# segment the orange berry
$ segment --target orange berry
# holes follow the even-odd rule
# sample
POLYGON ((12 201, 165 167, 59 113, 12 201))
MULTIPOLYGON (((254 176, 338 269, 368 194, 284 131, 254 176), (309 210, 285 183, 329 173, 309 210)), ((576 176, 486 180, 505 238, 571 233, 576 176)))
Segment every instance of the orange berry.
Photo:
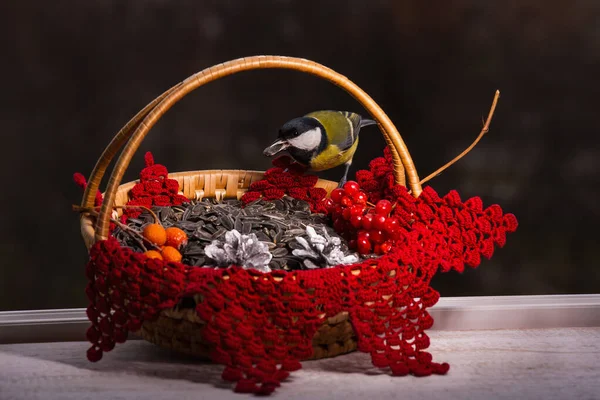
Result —
POLYGON ((171 246, 177 249, 179 249, 186 244, 187 244, 188 238, 187 234, 179 228, 175 227, 170 227, 166 229, 166 245, 171 246))
POLYGON ((144 253, 148 258, 163 260, 163 257, 161 253, 155 250, 149 250, 144 253))
POLYGON ((164 246, 162 250, 162 254, 163 258, 165 261, 174 262, 181 262, 182 260, 182 256, 180 252, 175 248, 171 246, 164 246))
POLYGON ((159 224, 150 224, 145 227, 143 232, 143 236, 151 242, 159 246, 164 245, 167 239, 166 232, 163 226, 159 224))

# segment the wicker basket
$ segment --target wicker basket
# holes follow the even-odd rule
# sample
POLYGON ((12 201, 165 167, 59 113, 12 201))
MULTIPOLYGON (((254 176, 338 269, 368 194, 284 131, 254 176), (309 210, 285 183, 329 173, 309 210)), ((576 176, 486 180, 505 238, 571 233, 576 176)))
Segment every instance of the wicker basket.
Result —
MULTIPOLYGON (((81 234, 91 254, 86 273, 90 282, 86 291, 91 303, 87 311, 92 324, 87 337, 94 344, 88 351, 88 358, 94 362, 133 332, 158 345, 201 357, 209 356, 213 361, 225 365, 223 379, 237 382, 236 391, 270 394, 291 371, 300 368, 299 360, 332 357, 357 349, 370 353, 374 366, 390 369, 393 375, 416 375, 445 374, 450 366, 433 362, 430 354, 424 351, 430 345, 426 332, 434 322, 426 309, 437 302, 439 294, 428 285, 436 271, 463 270, 465 266, 477 267, 481 256, 491 258, 495 246, 504 247, 506 233, 513 232, 518 224, 513 214, 504 214, 497 204, 484 209, 480 198, 474 197, 463 202, 454 190, 442 198, 429 187, 422 189, 421 184, 467 153, 487 131, 498 96, 497 92, 488 118, 477 140, 463 153, 430 176, 420 181, 409 153, 395 126, 377 104, 361 89, 345 77, 319 64, 303 59, 274 56, 257 56, 232 61, 201 71, 170 89, 149 104, 121 129, 104 151, 92 172, 82 200, 81 234), (121 185, 121 180, 133 156, 152 127, 169 108, 191 91, 214 80, 242 71, 266 68, 292 69, 318 76, 342 88, 359 101, 377 123, 390 149, 385 164, 388 187, 397 203, 396 213, 402 213, 409 227, 402 243, 380 258, 335 268, 306 271, 260 273, 235 267, 218 270, 157 261, 123 248, 109 234, 113 208, 127 204, 134 182, 121 185), (121 148, 121 154, 110 177, 100 211, 93 216, 84 212, 94 206, 95 196, 108 165, 121 148), (177 308, 178 300, 193 296, 196 309, 177 308)), ((176 179, 183 194, 190 199, 215 198, 240 198, 253 182, 262 179, 263 172, 238 170, 205 170, 170 174, 169 178, 176 179)), ((334 182, 320 179, 316 185, 330 193, 338 184, 334 182)))
MULTIPOLYGON (((94 197, 107 167, 119 149, 123 149, 108 183, 103 205, 97 221, 89 215, 84 215, 81 220, 81 232, 88 250, 94 242, 108 238, 109 220, 112 209, 109 205, 125 205, 129 199, 128 193, 135 183, 119 184, 133 156, 150 129, 169 108, 186 95, 197 88, 214 80, 239 72, 256 69, 277 68, 297 70, 320 77, 342 88, 358 100, 378 123, 394 157, 396 182, 404 185, 407 179, 414 197, 421 193, 421 186, 411 157, 395 126, 373 99, 347 78, 324 66, 304 59, 276 56, 256 56, 231 61, 203 70, 171 88, 149 104, 120 130, 102 154, 92 173, 82 201, 82 207, 93 207, 94 197)), ((154 322, 145 321, 139 333, 145 340, 182 352, 199 356, 206 356, 208 351, 199 334, 202 322, 191 310, 166 310, 154 322)), ((191 199, 212 198, 240 198, 252 182, 262 178, 262 172, 238 170, 206 170, 169 174, 170 178, 178 180, 184 195, 191 199)), ((335 356, 355 350, 357 343, 347 313, 343 312, 327 320, 318 330, 313 340, 313 359, 335 356)), ((338 186, 335 182, 320 179, 316 186, 324 188, 329 192, 338 186)))

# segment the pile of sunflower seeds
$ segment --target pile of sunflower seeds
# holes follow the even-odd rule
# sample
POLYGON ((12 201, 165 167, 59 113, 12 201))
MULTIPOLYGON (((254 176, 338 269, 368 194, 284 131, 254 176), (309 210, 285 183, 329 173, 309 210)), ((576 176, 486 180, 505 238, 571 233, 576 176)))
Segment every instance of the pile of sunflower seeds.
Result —
MULTIPOLYGON (((337 234, 328 224, 328 218, 322 214, 311 213, 309 203, 286 196, 279 200, 267 201, 260 199, 243 207, 239 200, 226 200, 218 202, 211 198, 179 206, 154 208, 164 227, 177 226, 188 234, 188 243, 181 251, 184 264, 195 266, 210 266, 214 263, 205 253, 205 247, 218 239, 224 242, 226 232, 235 230, 244 235, 255 234, 259 241, 264 242, 273 256, 268 266, 271 270, 289 270, 307 269, 305 258, 293 254, 294 250, 306 250, 302 243, 295 238, 299 237, 305 239, 304 243, 310 240, 307 230, 308 225, 320 232, 326 231, 331 238, 339 238, 339 249, 345 255, 353 254, 348 248, 346 241, 337 234)), ((122 244, 136 251, 143 251, 139 244, 131 235, 117 228, 113 234, 122 244)), ((150 214, 145 212, 137 218, 129 219, 127 225, 137 231, 142 231, 147 224, 154 222, 150 214)), ((318 265, 315 267, 326 267, 329 265, 318 265)))

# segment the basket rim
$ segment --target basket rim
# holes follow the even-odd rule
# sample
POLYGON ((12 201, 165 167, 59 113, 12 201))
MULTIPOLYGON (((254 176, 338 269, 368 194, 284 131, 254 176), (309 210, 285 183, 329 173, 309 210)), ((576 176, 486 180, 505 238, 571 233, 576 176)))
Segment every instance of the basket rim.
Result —
MULTIPOLYGON (((266 171, 256 170, 234 169, 208 169, 206 170, 199 170, 172 172, 168 172, 168 178, 178 180, 180 187, 180 193, 192 200, 198 200, 197 196, 198 192, 203 192, 208 191, 209 194, 203 196, 200 198, 213 198, 234 199, 231 195, 235 189, 235 197, 239 199, 243 193, 247 191, 251 183, 262 179, 266 171), (195 189, 194 182, 189 179, 195 177, 200 182, 201 175, 203 180, 203 189, 195 189), (235 188, 227 187, 235 183, 237 178, 237 184, 235 188), (196 199, 191 197, 192 194, 196 195, 196 199)), ((80 231, 86 247, 89 252, 95 241, 95 230, 96 218, 86 213, 82 213, 80 219, 80 231)), ((114 205, 118 206, 125 205, 128 199, 128 193, 136 184, 140 183, 140 179, 136 179, 119 185, 115 199, 114 205)), ((314 187, 323 188, 329 193, 338 186, 338 183, 330 180, 319 178, 314 187)), ((120 215, 120 211, 116 212, 120 215)))

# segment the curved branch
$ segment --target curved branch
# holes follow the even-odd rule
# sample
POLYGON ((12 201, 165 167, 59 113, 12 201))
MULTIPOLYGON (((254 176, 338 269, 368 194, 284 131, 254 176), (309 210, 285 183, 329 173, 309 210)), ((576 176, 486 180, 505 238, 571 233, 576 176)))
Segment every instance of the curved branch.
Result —
POLYGON ((500 93, 497 89, 488 115, 488 116, 479 135, 471 145, 460 154, 452 160, 435 171, 420 181, 421 185, 426 182, 439 175, 445 170, 463 157, 475 147, 485 134, 489 131, 489 127, 497 105, 500 93))

